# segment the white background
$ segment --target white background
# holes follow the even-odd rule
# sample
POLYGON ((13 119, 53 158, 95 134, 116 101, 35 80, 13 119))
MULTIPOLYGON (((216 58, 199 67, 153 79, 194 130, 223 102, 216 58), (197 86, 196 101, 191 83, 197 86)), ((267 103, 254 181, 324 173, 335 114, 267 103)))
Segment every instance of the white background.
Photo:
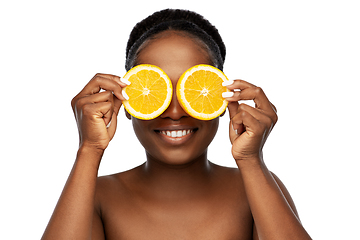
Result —
MULTIPOLYGON (((241 78, 262 87, 270 99, 278 108, 279 120, 264 149, 265 160, 269 168, 279 176, 288 188, 296 204, 303 224, 314 239, 359 239, 357 228, 360 202, 358 169, 359 127, 360 38, 359 34, 360 10, 356 1, 309 0, 297 1, 225 1, 156 1, 2 1, 0 5, 0 76, 2 90, 0 94, 1 148, 1 205, 1 239, 40 239, 75 159, 78 142, 77 129, 69 102, 97 72, 115 74, 123 77, 125 48, 129 33, 135 24, 155 11, 170 7, 191 9, 205 16, 218 28, 227 46, 227 57, 224 70, 229 78, 241 78)), ((103 175, 127 170, 144 162, 144 152, 133 133, 131 123, 121 112, 118 132, 104 155, 99 174, 103 175)), ((222 118, 219 132, 209 149, 209 159, 218 164, 235 167, 230 151, 230 145, 227 134, 228 114, 222 118)))

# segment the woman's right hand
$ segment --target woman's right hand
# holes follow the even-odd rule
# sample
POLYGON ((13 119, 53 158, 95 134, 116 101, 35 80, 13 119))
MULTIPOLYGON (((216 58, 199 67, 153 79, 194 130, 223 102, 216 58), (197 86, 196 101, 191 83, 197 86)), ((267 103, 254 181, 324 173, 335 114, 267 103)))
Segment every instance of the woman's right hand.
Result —
POLYGON ((102 74, 96 74, 78 95, 74 97, 71 103, 78 126, 81 147, 85 146, 99 150, 105 150, 116 131, 117 120, 117 116, 123 100, 125 100, 122 94, 122 89, 128 85, 120 81, 120 77, 114 75, 102 74))

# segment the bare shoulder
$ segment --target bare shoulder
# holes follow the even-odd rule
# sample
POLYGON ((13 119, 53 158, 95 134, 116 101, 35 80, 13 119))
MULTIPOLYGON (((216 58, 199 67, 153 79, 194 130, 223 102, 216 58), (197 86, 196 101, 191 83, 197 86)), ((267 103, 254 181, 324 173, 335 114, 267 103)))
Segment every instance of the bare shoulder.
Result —
POLYGON ((247 200, 244 187, 242 176, 240 171, 238 168, 226 167, 218 165, 212 163, 213 167, 213 171, 214 181, 215 181, 217 186, 220 188, 219 192, 223 192, 220 194, 223 194, 227 196, 231 195, 231 199, 235 200, 239 203, 243 203, 243 205, 247 205, 247 200))
POLYGON ((271 173, 271 174, 279 187, 286 199, 288 203, 291 207, 296 216, 299 218, 299 216, 294 202, 290 194, 285 185, 280 179, 279 177, 272 172, 271 173))
POLYGON ((211 163, 218 179, 219 180, 229 181, 234 180, 236 184, 242 184, 242 176, 240 170, 237 168, 221 166, 213 163, 211 163))
POLYGON ((104 187, 113 187, 115 186, 120 187, 124 185, 133 177, 134 177, 134 174, 140 166, 137 167, 123 172, 121 172, 114 174, 103 176, 98 177, 97 181, 97 185, 99 191, 100 190, 104 187))
POLYGON ((96 192, 96 202, 98 205, 102 203, 110 204, 112 200, 117 201, 121 201, 121 199, 128 199, 133 189, 136 185, 137 180, 135 179, 137 178, 140 166, 123 172, 110 175, 98 177, 97 181, 96 192))

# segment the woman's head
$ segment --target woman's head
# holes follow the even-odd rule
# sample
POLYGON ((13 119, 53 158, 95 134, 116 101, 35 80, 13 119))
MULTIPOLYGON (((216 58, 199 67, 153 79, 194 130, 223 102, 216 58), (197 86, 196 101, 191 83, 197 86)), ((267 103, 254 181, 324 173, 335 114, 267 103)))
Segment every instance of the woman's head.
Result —
MULTIPOLYGON (((155 23, 156 27, 151 27, 143 33, 136 30, 145 28, 140 26, 147 22, 151 22, 152 17, 149 17, 134 28, 129 41, 127 55, 127 69, 138 64, 151 64, 162 68, 172 81, 173 86, 176 86, 179 78, 186 70, 195 65, 202 64, 212 64, 222 68, 223 61, 225 54, 225 48, 220 48, 213 42, 208 39, 204 39, 200 34, 195 35, 195 31, 201 31, 192 23, 184 22, 181 18, 179 22, 174 22, 172 17, 170 21, 162 23, 155 23), (174 29, 174 26, 180 26, 193 29, 192 30, 174 29), (220 49, 224 50, 222 55, 220 49)), ((219 118, 207 121, 202 121, 189 116, 182 108, 177 99, 176 94, 173 94, 172 100, 168 108, 158 117, 151 120, 143 120, 132 118, 134 130, 139 140, 146 150, 148 157, 172 165, 181 165, 206 156, 207 148, 213 139, 217 131, 219 118)), ((168 15, 175 14, 174 10, 166 10, 159 13, 161 16, 166 13, 168 15)), ((200 16, 189 12, 189 15, 195 15, 197 19, 200 16)))
POLYGON ((198 43, 201 47, 207 51, 211 64, 222 70, 225 58, 226 52, 225 46, 216 28, 208 21, 198 14, 187 10, 179 10, 167 9, 155 13, 138 23, 131 32, 127 45, 126 52, 126 61, 125 68, 128 70, 137 64, 137 56, 146 45, 151 41, 158 38, 161 33, 171 30, 175 30, 184 34, 198 43))

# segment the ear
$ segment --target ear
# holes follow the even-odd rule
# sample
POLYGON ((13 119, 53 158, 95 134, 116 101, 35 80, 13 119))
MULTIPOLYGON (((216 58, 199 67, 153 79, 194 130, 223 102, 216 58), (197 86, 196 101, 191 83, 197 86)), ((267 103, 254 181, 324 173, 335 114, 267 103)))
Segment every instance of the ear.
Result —
POLYGON ((131 115, 127 112, 125 108, 124 107, 125 114, 128 119, 131 120, 131 115))

